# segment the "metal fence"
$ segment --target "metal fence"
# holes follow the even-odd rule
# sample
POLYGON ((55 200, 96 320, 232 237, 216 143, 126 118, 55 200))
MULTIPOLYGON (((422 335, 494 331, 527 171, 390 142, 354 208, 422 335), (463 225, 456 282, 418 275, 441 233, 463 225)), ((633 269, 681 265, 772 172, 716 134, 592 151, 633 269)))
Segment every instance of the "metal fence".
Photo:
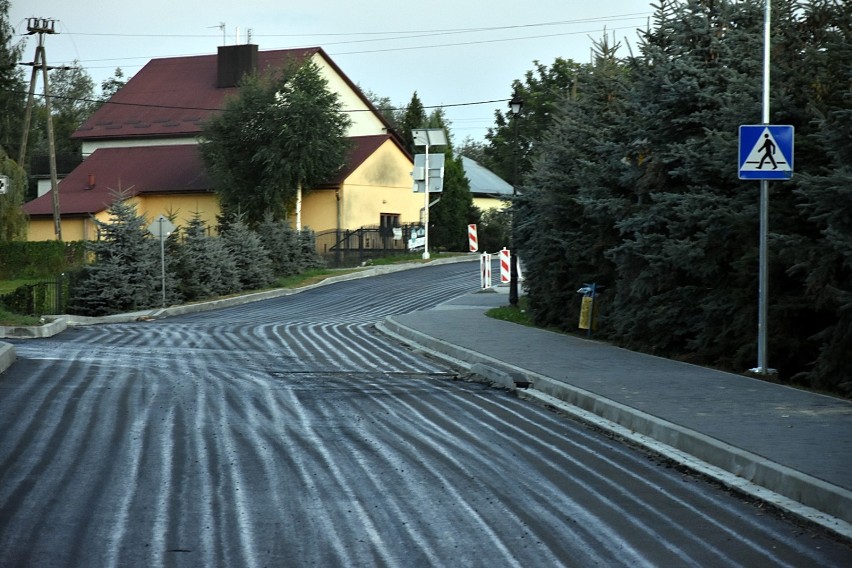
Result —
POLYGON ((369 259, 410 252, 417 249, 415 236, 420 229, 420 225, 411 224, 394 227, 384 226, 372 226, 351 230, 332 230, 316 233, 316 249, 319 255, 331 266, 338 267, 358 265, 369 259))
POLYGON ((9 311, 18 314, 36 316, 62 314, 66 313, 69 293, 69 279, 66 274, 62 274, 53 279, 18 287, 13 291, 0 297, 0 304, 9 311))

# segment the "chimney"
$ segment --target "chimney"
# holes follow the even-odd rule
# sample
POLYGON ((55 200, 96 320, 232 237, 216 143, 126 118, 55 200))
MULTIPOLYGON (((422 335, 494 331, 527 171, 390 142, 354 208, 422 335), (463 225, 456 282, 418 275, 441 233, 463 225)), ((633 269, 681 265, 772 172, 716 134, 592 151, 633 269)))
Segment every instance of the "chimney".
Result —
POLYGON ((258 46, 254 44, 240 44, 242 45, 218 46, 217 63, 217 87, 222 88, 234 87, 238 85, 242 79, 244 75, 254 72, 257 68, 258 52, 258 46))
POLYGON ((85 187, 86 190, 90 190, 94 188, 95 186, 95 175, 91 173, 89 175, 88 173, 87 184, 85 187))

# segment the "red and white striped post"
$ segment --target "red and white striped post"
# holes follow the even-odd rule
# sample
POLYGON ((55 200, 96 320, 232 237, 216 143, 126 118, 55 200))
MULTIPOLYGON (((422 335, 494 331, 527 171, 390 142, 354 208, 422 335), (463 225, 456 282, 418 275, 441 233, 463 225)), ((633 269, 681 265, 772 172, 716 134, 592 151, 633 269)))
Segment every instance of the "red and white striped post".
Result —
POLYGON ((481 286, 482 289, 490 289, 492 286, 492 271, 491 269, 492 255, 488 253, 482 253, 480 256, 480 264, 481 286))
POLYGON ((508 284, 511 279, 510 271, 511 261, 511 252, 504 247, 500 252, 500 280, 501 284, 508 284))
POLYGON ((477 224, 469 224, 468 227, 469 249, 470 252, 478 252, 478 247, 477 224))

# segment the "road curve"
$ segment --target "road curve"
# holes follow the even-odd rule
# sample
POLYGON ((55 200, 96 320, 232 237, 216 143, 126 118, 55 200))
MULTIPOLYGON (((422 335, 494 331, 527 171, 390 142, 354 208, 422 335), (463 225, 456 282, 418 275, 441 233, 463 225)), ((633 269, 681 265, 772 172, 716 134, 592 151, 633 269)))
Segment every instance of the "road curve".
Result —
POLYGON ((466 262, 331 285, 300 294, 233 308, 148 322, 75 328, 49 339, 16 342, 19 361, 0 377, 0 566, 681 566, 844 566, 850 559, 848 547, 806 531, 553 412, 484 385, 458 380, 450 370, 373 332, 372 324, 388 314, 424 309, 475 288, 477 275, 466 262))

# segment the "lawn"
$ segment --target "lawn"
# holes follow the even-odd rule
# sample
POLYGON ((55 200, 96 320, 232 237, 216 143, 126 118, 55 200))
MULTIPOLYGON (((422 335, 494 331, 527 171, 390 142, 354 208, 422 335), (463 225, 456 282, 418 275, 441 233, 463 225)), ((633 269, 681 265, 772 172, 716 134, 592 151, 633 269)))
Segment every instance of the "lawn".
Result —
POLYGON ((12 280, 0 280, 0 295, 4 295, 13 291, 17 288, 29 284, 33 284, 41 281, 44 279, 16 279, 12 280))

